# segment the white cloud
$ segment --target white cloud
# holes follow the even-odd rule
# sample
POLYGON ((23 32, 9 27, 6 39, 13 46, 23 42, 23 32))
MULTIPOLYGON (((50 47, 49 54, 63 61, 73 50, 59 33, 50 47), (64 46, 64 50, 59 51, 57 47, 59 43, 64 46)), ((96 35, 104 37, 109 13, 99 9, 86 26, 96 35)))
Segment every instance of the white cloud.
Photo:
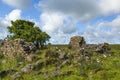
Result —
POLYGON ((76 28, 74 26, 76 25, 73 23, 76 23, 72 20, 68 20, 68 16, 58 13, 50 13, 44 12, 46 13, 42 13, 42 15, 40 17, 42 25, 43 30, 46 31, 46 32, 51 34, 52 33, 64 32, 65 33, 72 33, 76 31, 76 28))
POLYGON ((58 12, 62 12, 64 14, 71 15, 73 17, 77 18, 82 21, 87 21, 93 18, 94 16, 95 18, 98 13, 99 15, 99 10, 100 10, 98 5, 96 1, 97 0, 43 0, 39 2, 38 7, 40 7, 43 11, 44 12, 51 12, 55 13, 58 12))
POLYGON ((2 0, 3 2, 7 4, 16 8, 26 8, 30 7, 32 3, 31 0, 2 0))
POLYGON ((11 25, 11 20, 15 21, 16 20, 21 18, 21 10, 17 9, 13 10, 4 17, 5 18, 0 18, 0 38, 4 38, 8 35, 7 26, 11 25))
POLYGON ((5 19, 7 20, 11 20, 10 21, 12 20, 15 21, 16 19, 20 19, 21 17, 21 10, 17 9, 16 9, 12 11, 7 15, 6 15, 5 19))
POLYGON ((118 13, 120 13, 120 4, 119 6, 120 0, 100 0, 100 4, 99 5, 101 8, 102 13, 105 14, 118 13))
MULTIPOLYGON (((43 11, 41 16, 42 16, 41 20, 43 21, 43 28, 45 31, 53 33, 54 32, 59 32, 50 36, 52 36, 52 41, 55 42, 53 41, 57 42, 56 40, 64 39, 63 40, 65 43, 65 39, 70 38, 71 34, 74 35, 78 35, 76 34, 77 32, 82 33, 78 31, 80 30, 76 30, 76 23, 79 22, 84 22, 84 23, 86 26, 88 21, 89 22, 93 19, 100 16, 108 16, 112 14, 119 14, 120 12, 120 4, 119 6, 120 0, 41 0, 38 5, 38 8, 43 11), (67 38, 63 38, 63 35, 64 37, 68 37, 67 38), (67 22, 67 24, 64 23, 67 22), (72 21, 71 19, 72 17, 72 21), (55 36, 56 34, 57 36, 55 36), (58 36, 59 34, 60 36, 58 36), (60 37, 61 35, 62 37, 60 37), (58 14, 59 13, 61 14, 58 14)), ((85 37, 89 43, 100 42, 104 42, 104 41, 112 43, 120 43, 120 36, 119 38, 120 32, 120 18, 118 17, 116 18, 110 22, 108 21, 99 21, 98 19, 98 23, 95 24, 95 25, 87 27, 87 29, 83 32, 82 36, 86 36, 85 37)))
POLYGON ((120 16, 117 17, 113 20, 111 22, 105 21, 100 22, 96 24, 93 26, 88 26, 86 32, 85 31, 83 35, 86 37, 86 38, 89 43, 96 43, 94 42, 98 43, 99 41, 99 43, 103 42, 116 43, 120 43, 120 35, 119 37, 120 33, 120 22, 119 24, 120 20, 120 16))

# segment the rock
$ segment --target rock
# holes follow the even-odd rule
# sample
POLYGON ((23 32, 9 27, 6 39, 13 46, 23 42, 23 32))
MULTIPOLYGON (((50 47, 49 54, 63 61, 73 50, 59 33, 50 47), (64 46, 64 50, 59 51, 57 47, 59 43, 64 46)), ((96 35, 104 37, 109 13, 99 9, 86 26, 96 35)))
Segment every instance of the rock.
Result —
POLYGON ((59 57, 59 53, 55 52, 51 50, 47 50, 49 51, 46 51, 45 56, 47 58, 58 58, 59 57))
POLYGON ((86 43, 84 39, 84 37, 80 36, 73 36, 75 37, 71 37, 69 44, 69 47, 72 49, 78 49, 85 45, 86 43))
POLYGON ((59 56, 60 59, 64 60, 68 58, 67 55, 67 53, 65 52, 61 52, 59 56))
POLYGON ((2 60, 2 64, 6 64, 6 60, 2 60))
POLYGON ((10 77, 13 79, 20 78, 22 76, 17 72, 10 77))
POLYGON ((34 69, 34 65, 30 64, 27 65, 23 68, 20 70, 24 73, 27 73, 28 74, 34 69))
POLYGON ((0 78, 3 78, 4 77, 8 74, 6 70, 2 70, 4 71, 0 71, 0 78))
POLYGON ((15 72, 17 70, 10 69, 8 70, 6 70, 0 71, 0 78, 2 78, 6 76, 10 73, 15 72))
POLYGON ((102 43, 104 44, 99 44, 96 49, 95 51, 99 53, 104 53, 110 51, 109 44, 107 43, 102 43))
POLYGON ((25 52, 30 53, 30 47, 27 45, 23 45, 23 48, 25 52))
POLYGON ((35 66, 35 70, 36 68, 37 70, 41 68, 43 66, 44 62, 40 61, 37 61, 34 66, 35 66))
POLYGON ((17 55, 18 56, 21 56, 25 58, 25 60, 27 56, 28 56, 30 55, 25 56, 27 55, 25 54, 30 54, 36 51, 36 49, 35 45, 30 43, 31 42, 25 42, 25 40, 21 39, 16 39, 14 40, 8 40, 4 41, 4 44, 0 49, 1 50, 3 55, 6 57, 10 58, 11 59, 15 59, 17 55), (16 56, 15 57, 15 55, 16 55, 16 56))
POLYGON ((35 70, 34 75, 38 75, 42 72, 39 71, 36 71, 35 70))
POLYGON ((26 58, 27 61, 31 62, 35 61, 36 57, 36 56, 31 55, 27 55, 26 58))
POLYGON ((59 69, 57 67, 54 72, 54 75, 52 76, 57 77, 59 74, 59 69))

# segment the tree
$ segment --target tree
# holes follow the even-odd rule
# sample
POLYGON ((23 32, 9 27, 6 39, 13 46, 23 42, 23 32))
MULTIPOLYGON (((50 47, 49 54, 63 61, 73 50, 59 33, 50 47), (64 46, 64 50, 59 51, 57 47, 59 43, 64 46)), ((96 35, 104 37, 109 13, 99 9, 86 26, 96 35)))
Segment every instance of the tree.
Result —
POLYGON ((12 39, 13 40, 18 38, 26 40, 26 41, 31 42, 35 44, 37 48, 41 47, 42 49, 46 42, 47 41, 51 38, 50 37, 46 32, 42 32, 40 28, 39 27, 35 27, 35 24, 32 22, 24 20, 17 20, 15 21, 11 21, 11 24, 13 25, 9 26, 8 25, 8 30, 11 34, 10 36, 9 34, 9 39, 12 39))

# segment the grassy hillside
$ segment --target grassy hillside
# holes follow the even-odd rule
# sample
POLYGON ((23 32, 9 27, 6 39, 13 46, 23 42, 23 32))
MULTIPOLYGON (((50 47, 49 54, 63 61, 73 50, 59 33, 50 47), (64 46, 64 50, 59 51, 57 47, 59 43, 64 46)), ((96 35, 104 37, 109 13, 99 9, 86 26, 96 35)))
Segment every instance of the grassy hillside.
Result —
POLYGON ((110 45, 111 50, 110 53, 108 53, 92 55, 90 54, 93 54, 92 51, 89 51, 90 56, 88 60, 85 60, 80 57, 74 56, 80 53, 79 52, 79 51, 72 50, 68 49, 68 45, 50 45, 52 46, 48 46, 48 48, 44 50, 39 50, 38 49, 37 54, 32 54, 37 57, 34 61, 30 62, 27 61, 20 57, 16 57, 15 61, 4 57, 1 54, 0 57, 0 71, 12 69, 14 69, 14 71, 12 71, 4 76, 0 75, 0 80, 11 80, 14 78, 12 78, 15 73, 18 72, 20 76, 19 78, 16 78, 16 80, 119 80, 120 78, 120 45, 110 45), (59 53, 66 52, 69 57, 69 61, 67 63, 67 60, 60 62, 60 60, 56 57, 53 56, 53 58, 48 58, 44 55, 46 55, 46 53, 51 53, 51 51, 56 52, 54 53, 59 53), (28 73, 27 74, 22 72, 21 69, 28 64, 34 64, 38 61, 44 62, 42 63, 44 64, 40 66, 42 67, 36 67, 28 73), (48 60, 48 63, 46 63, 46 60, 48 60), (54 59, 56 60, 53 60, 54 59))

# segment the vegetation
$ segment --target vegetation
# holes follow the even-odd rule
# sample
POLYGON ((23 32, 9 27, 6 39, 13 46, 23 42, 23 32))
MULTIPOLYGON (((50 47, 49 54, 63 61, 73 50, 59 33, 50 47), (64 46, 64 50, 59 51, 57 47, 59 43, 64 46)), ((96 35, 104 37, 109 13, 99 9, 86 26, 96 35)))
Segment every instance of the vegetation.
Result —
MULTIPOLYGON (((4 57, 0 57, 0 62, 1 66, 0 67, 0 71, 3 70, 14 68, 15 69, 22 75, 22 78, 15 79, 18 80, 119 80, 120 78, 120 70, 119 72, 120 64, 120 45, 110 45, 111 49, 111 53, 107 53, 103 54, 93 55, 91 56, 91 60, 87 61, 80 59, 76 58, 72 58, 71 61, 71 63, 68 63, 61 67, 59 73, 60 71, 59 76, 53 76, 54 72, 56 67, 57 61, 52 63, 48 65, 44 65, 39 69, 36 70, 41 72, 41 73, 37 75, 35 75, 35 71, 34 70, 28 74, 24 74, 21 72, 21 68, 22 68, 27 64, 31 64, 35 62, 28 62, 24 60, 22 60, 22 65, 18 66, 20 67, 17 66, 20 61, 21 63, 21 58, 17 57, 16 58, 18 59, 14 60, 9 60, 9 59, 4 57), (70 72, 72 73, 67 73, 70 72), (6 60, 6 64, 5 62, 6 60)), ((51 45, 47 48, 49 49, 40 50, 36 51, 39 53, 37 54, 33 54, 39 58, 39 60, 44 62, 46 59, 45 55, 46 53, 46 52, 50 51, 50 50, 55 52, 59 52, 59 50, 64 51, 72 55, 74 55, 78 53, 77 51, 73 51, 69 49, 67 45, 55 45, 53 46, 51 45)), ((11 79, 11 75, 13 75, 13 73, 10 74, 5 77, 1 79, 5 80, 9 80, 11 79)), ((58 65, 60 65, 59 63, 58 65)))
MULTIPOLYGON (((93 48, 87 49, 87 48, 79 50, 74 50, 70 49, 68 45, 52 45, 50 42, 47 46, 47 48, 43 49, 39 49, 39 47, 42 48, 45 44, 50 38, 50 37, 46 32, 42 32, 38 27, 35 27, 35 24, 32 22, 24 20, 17 20, 15 21, 11 21, 12 25, 8 27, 8 31, 12 34, 8 36, 8 39, 13 40, 18 38, 26 40, 27 42, 31 42, 36 45, 38 49, 37 50, 36 52, 25 54, 25 57, 19 54, 20 55, 15 55, 14 59, 11 59, 5 56, 4 55, 1 50, 2 49, 1 47, 3 46, 0 46, 0 65, 1 63, 0 70, 0 80, 46 80, 119 80, 120 78, 120 69, 119 71, 120 65, 120 46, 119 44, 115 45, 109 45, 109 46, 111 50, 103 53, 95 53, 95 51, 91 49, 93 48), (28 61, 26 58, 31 57, 32 55, 32 60, 28 61), (25 71, 25 67, 27 66, 27 68, 25 71), (85 49, 87 50, 87 52, 86 53, 85 49)), ((9 45, 8 44, 5 48, 5 50, 7 46, 11 46, 9 45)), ((9 52, 10 54, 10 49, 9 52)))
POLYGON ((46 42, 47 41, 51 38, 50 37, 46 32, 42 32, 39 27, 35 27, 35 24, 32 22, 24 20, 17 20, 15 21, 11 21, 11 23, 12 25, 8 27, 8 31, 12 34, 8 36, 8 39, 17 39, 18 38, 26 40, 24 41, 33 42, 36 46, 38 49, 40 45, 41 48, 43 48, 46 42))

